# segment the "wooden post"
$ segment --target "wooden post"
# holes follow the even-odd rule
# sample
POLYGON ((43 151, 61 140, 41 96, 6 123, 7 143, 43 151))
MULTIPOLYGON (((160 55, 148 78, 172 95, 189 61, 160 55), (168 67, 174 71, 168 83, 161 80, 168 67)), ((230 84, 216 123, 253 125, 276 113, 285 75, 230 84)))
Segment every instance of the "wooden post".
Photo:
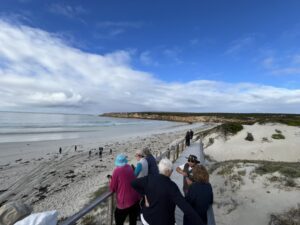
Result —
POLYGON ((114 195, 113 195, 107 200, 108 202, 108 217, 107 219, 108 225, 113 225, 114 219, 114 195))
POLYGON ((179 144, 177 144, 176 147, 176 161, 178 159, 179 155, 179 144))
POLYGON ((170 159, 170 149, 168 147, 167 152, 167 158, 170 159))

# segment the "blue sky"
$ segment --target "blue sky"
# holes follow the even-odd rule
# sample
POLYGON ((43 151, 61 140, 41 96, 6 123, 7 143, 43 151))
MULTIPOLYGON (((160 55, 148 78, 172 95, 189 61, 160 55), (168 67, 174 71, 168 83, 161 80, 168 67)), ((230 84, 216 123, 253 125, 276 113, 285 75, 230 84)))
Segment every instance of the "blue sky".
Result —
POLYGON ((300 113, 300 1, 227 0, 187 1, 155 1, 138 0, 125 1, 103 0, 74 1, 2 0, 0 8, 0 76, 1 110, 96 113, 112 111, 180 111, 207 112, 281 112, 300 113))

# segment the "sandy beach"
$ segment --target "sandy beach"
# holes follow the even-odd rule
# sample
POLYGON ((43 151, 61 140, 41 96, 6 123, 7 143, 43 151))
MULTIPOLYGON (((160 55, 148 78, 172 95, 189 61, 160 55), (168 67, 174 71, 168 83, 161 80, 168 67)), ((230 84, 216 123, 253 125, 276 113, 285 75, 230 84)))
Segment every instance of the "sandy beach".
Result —
POLYGON ((0 144, 0 149, 6 149, 6 151, 1 150, 0 177, 0 202, 15 200, 21 200, 33 206, 35 212, 53 210, 57 210, 60 218, 72 215, 80 209, 92 199, 92 194, 107 182, 106 174, 111 174, 114 167, 113 161, 117 153, 124 152, 128 155, 131 164, 136 164, 134 156, 136 150, 141 149, 147 146, 151 148, 154 154, 161 151, 165 151, 171 142, 184 137, 186 130, 191 129, 197 131, 204 129, 211 125, 195 124, 176 125, 176 126, 139 135, 118 137, 114 137, 107 141, 91 139, 83 140, 78 145, 78 140, 69 139, 56 141, 47 141, 19 143, 4 143, 0 144), (102 159, 98 156, 98 147, 104 147, 102 159), (57 153, 59 146, 62 146, 62 154, 57 153), (77 151, 75 152, 75 144, 77 144, 77 151), (89 151, 91 151, 91 157, 89 157, 89 151), (111 148, 112 154, 109 153, 111 148))
MULTIPOLYGON (((93 139, 88 139, 77 145, 77 151, 75 152, 74 140, 45 141, 37 142, 0 144, 0 148, 7 147, 7 151, 1 152, 0 177, 0 203, 9 200, 21 200, 32 205, 35 212, 57 210, 60 218, 72 215, 93 199, 93 194, 107 183, 106 175, 111 174, 114 167, 113 163, 115 155, 124 151, 128 156, 131 164, 136 164, 134 157, 135 150, 149 146, 154 154, 167 149, 171 143, 184 137, 186 131, 191 128, 196 132, 214 125, 195 124, 175 125, 176 126, 137 136, 114 137, 105 142, 93 139), (104 147, 103 157, 99 159, 98 150, 100 146, 104 147), (58 154, 58 146, 63 146, 62 154, 58 154), (93 152, 90 158, 88 151, 93 152), (112 155, 108 152, 112 148, 112 155)), ((220 132, 212 133, 203 139, 208 168, 216 167, 211 172, 210 179, 214 193, 214 209, 217 224, 229 225, 252 224, 260 225, 269 224, 271 215, 283 214, 300 203, 300 177, 291 178, 277 171, 269 173, 259 173, 258 168, 262 167, 261 160, 277 165, 279 163, 299 163, 300 149, 300 128, 278 124, 244 125, 243 130, 232 136, 224 137, 220 132), (273 139, 272 135, 279 132, 284 135, 285 139, 273 139), (249 132, 255 137, 253 141, 244 140, 249 132)))

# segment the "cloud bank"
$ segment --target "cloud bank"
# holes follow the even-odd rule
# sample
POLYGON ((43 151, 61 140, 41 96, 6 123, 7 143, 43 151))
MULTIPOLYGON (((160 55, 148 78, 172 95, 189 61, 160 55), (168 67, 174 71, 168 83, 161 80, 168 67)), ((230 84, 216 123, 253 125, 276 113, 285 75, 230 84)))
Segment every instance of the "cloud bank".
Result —
POLYGON ((52 34, 39 29, 0 20, 0 110, 33 111, 80 113, 97 113, 117 111, 180 111, 203 112, 277 112, 300 113, 300 90, 281 88, 250 83, 227 83, 209 80, 197 80, 186 83, 168 83, 158 79, 149 73, 135 69, 131 65, 132 56, 130 52, 120 50, 107 54, 92 54, 70 46, 66 41, 52 34))

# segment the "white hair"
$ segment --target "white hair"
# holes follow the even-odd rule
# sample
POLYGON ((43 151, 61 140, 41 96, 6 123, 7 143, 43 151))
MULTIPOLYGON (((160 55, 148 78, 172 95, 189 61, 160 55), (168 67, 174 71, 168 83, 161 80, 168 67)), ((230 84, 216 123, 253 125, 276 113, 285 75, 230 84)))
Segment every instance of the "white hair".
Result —
POLYGON ((173 165, 171 161, 169 159, 165 158, 164 158, 159 162, 158 166, 160 175, 161 174, 166 175, 171 172, 172 172, 173 165))

